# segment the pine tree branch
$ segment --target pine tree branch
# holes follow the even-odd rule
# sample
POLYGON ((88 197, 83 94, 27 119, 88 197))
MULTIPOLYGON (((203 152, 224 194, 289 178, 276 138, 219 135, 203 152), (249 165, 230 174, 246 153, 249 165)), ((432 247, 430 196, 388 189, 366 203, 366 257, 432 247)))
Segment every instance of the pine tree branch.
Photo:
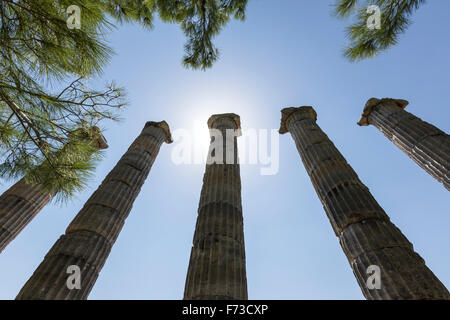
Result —
MULTIPOLYGON (((44 150, 42 150, 43 142, 41 139, 38 143, 31 134, 28 128, 24 123, 22 118, 20 114, 16 108, 15 104, 10 100, 8 96, 1 91, 0 92, 0 96, 2 99, 8 106, 17 118, 28 136, 38 148, 49 163, 49 164, 53 166, 51 161, 48 156, 44 150)), ((33 126, 33 130, 35 130, 33 126)), ((40 135, 39 138, 40 140, 40 135)))

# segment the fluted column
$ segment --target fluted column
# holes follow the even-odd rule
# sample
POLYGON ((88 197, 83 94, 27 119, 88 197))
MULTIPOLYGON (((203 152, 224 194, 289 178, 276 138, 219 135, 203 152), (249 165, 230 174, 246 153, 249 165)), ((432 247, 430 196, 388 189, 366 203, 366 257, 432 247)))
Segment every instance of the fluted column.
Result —
POLYGON ((208 121, 208 125, 211 130, 211 146, 208 157, 209 161, 206 166, 198 211, 198 215, 185 286, 184 299, 191 300, 224 300, 229 299, 244 300, 248 298, 247 289, 243 219, 241 201, 241 191, 240 170, 237 154, 237 137, 240 133, 240 117, 234 114, 219 114, 211 117, 208 121), (221 158, 219 152, 220 146, 216 139, 222 139, 223 153, 221 158), (214 162, 211 157, 216 157, 214 162))
POLYGON ((171 143, 170 131, 167 122, 147 122, 143 130, 119 161, 106 177, 98 188, 87 201, 82 209, 69 225, 65 234, 61 236, 47 254, 42 262, 18 294, 17 299, 59 299, 86 299, 90 292, 110 252, 112 247, 122 228, 136 198, 158 154, 160 147, 164 141, 171 143), (81 289, 69 289, 66 283, 70 274, 68 274, 68 267, 73 265, 79 267, 81 278, 81 289))
MULTIPOLYGON (((0 253, 4 250, 9 243, 14 239, 51 200, 55 195, 38 184, 27 183, 26 178, 22 178, 0 196, 0 253)), ((94 142, 97 149, 105 149, 109 146, 97 127, 93 127, 95 140, 94 142)))
POLYGON ((424 260, 413 250, 413 246, 393 223, 371 194, 368 189, 359 179, 356 173, 327 136, 316 123, 317 115, 312 107, 283 108, 280 134, 290 132, 296 144, 298 151, 335 232, 353 270, 355 276, 364 295, 368 299, 449 299, 450 295, 446 288, 425 264, 424 260), (373 265, 380 267, 381 289, 369 289, 366 284, 369 277, 368 268, 373 265))
POLYGON ((386 98, 382 99, 370 98, 366 104, 360 121, 357 123, 361 126, 373 125, 423 169, 442 184, 450 191, 450 136, 441 130, 404 110, 409 101, 404 100, 386 98))

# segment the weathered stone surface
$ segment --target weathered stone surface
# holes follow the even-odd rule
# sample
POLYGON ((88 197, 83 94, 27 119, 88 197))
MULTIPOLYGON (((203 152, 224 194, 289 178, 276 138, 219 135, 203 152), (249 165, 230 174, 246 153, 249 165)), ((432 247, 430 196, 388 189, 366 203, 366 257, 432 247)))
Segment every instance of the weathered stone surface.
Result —
POLYGON ((380 250, 385 248, 403 247, 413 251, 413 246, 397 227, 388 220, 386 219, 367 219, 350 225, 344 229, 340 237, 340 243, 351 265, 362 253, 380 250))
POLYGON ((184 293, 184 299, 191 300, 213 300, 218 299, 223 300, 227 299, 244 300, 248 298, 247 289, 244 236, 241 197, 241 185, 239 167, 237 159, 237 138, 226 139, 226 129, 240 130, 240 121, 239 116, 232 114, 212 115, 208 122, 209 128, 220 129, 223 135, 224 147, 224 159, 226 159, 226 150, 234 150, 234 163, 219 164, 215 163, 207 164, 204 176, 198 211, 198 215, 184 293), (226 148, 226 143, 232 143, 231 148, 226 148))
POLYGON ((111 249, 111 243, 100 235, 89 231, 81 231, 79 232, 62 235, 46 255, 44 260, 35 271, 32 277, 26 284, 19 294, 18 299, 59 300, 75 300, 84 299, 88 296, 111 249), (80 289, 69 289, 66 284, 69 274, 65 272, 70 265, 75 265, 80 267, 81 275, 81 284, 80 289))
POLYGON ((141 133, 92 195, 81 210, 69 225, 66 231, 54 245, 48 253, 43 261, 18 294, 17 299, 44 299, 48 300, 61 299, 86 299, 90 292, 122 228, 136 198, 149 172, 163 142, 172 142, 167 123, 163 122, 148 122, 141 133), (68 278, 67 269, 71 264, 79 267, 81 271, 81 289, 68 289, 66 282, 68 278))
POLYGON ((32 220, 50 201, 52 199, 52 195, 47 192, 40 185, 33 185, 26 183, 24 179, 21 179, 9 189, 0 196, 0 252, 2 252, 6 247, 32 220))
POLYGON ((352 264, 353 271, 365 296, 369 299, 386 300, 416 300, 421 299, 446 300, 450 299, 449 292, 438 279, 429 269, 418 254, 409 248, 401 247, 388 247, 377 250, 365 252, 358 256, 352 264), (380 267, 381 273, 381 290, 369 290, 366 285, 365 280, 368 276, 366 270, 371 265, 376 265, 380 267))
POLYGON ((330 192, 328 195, 324 197, 318 194, 322 202, 324 208, 327 213, 336 235, 340 235, 345 228, 351 224, 370 219, 388 219, 388 217, 370 193, 368 189, 360 182, 357 184, 352 184, 344 182, 330 192))
MULTIPOLYGON (((317 115, 311 107, 283 108, 280 133, 290 132, 296 144, 299 153, 329 219, 351 266, 364 295, 368 299, 450 299, 450 295, 447 289, 426 266, 422 258, 413 250, 413 246, 395 225, 390 221, 387 215, 371 194, 369 190, 359 179, 357 175, 336 147, 316 123, 317 115), (367 269, 373 265, 380 267, 381 277, 381 289, 369 289, 366 284, 368 278, 367 269)), ((397 105, 405 105, 405 101, 399 101, 389 112, 396 112, 397 105)), ((369 117, 369 113, 364 116, 369 117)))
POLYGON ((373 125, 423 169, 450 190, 450 136, 434 126, 424 121, 404 110, 408 103, 406 100, 402 100, 386 98, 382 99, 371 98, 366 104, 361 119, 357 124, 364 126, 373 125))
MULTIPOLYGON (((13 240, 52 199, 54 195, 45 190, 39 185, 26 183, 24 178, 23 178, 15 184, 0 196, 0 253, 4 250, 9 243, 13 240)), ((104 149, 108 148, 107 141, 101 133, 98 127, 92 127, 95 139, 92 143, 99 149, 104 149)))

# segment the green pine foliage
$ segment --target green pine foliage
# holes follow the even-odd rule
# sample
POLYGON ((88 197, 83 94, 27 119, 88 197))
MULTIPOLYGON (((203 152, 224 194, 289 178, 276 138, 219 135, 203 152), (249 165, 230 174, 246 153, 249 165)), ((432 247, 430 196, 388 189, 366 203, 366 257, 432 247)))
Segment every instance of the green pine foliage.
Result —
POLYGON ((98 161, 101 159, 102 155, 98 149, 107 147, 99 143, 101 135, 99 127, 88 127, 85 122, 81 127, 76 129, 69 134, 70 138, 69 142, 60 149, 50 155, 49 160, 44 160, 42 164, 29 171, 25 178, 26 183, 38 184, 55 196, 56 201, 66 201, 75 193, 82 190, 86 187, 86 182, 95 168, 98 161))
POLYGON ((153 28, 153 15, 157 9, 156 5, 154 0, 103 0, 98 2, 101 7, 103 11, 107 13, 120 23, 129 22, 137 22, 142 26, 148 28, 153 28))
POLYGON ((399 36, 406 31, 411 22, 410 18, 414 11, 427 1, 423 0, 365 0, 361 1, 357 0, 338 0, 335 5, 335 14, 342 18, 354 15, 356 22, 351 25, 347 28, 347 36, 350 40, 350 44, 345 51, 344 55, 351 61, 357 61, 375 56, 379 53, 398 43, 399 36), (381 12, 381 24, 380 29, 371 29, 367 27, 367 19, 373 14, 366 9, 371 5, 375 5, 379 7, 381 12))
POLYGON ((112 84, 101 90, 89 89, 87 77, 98 75, 109 59, 112 52, 105 43, 104 35, 112 26, 107 20, 106 13, 97 1, 67 0, 20 0, 16 1, 0 1, 0 173, 3 179, 16 179, 25 176, 30 182, 42 184, 50 192, 55 193, 60 192, 62 198, 68 197, 84 185, 88 174, 93 168, 92 146, 91 141, 84 139, 74 142, 72 133, 81 128, 92 127, 108 119, 117 120, 116 111, 125 104, 123 90, 112 84), (68 29, 66 9, 71 5, 78 5, 82 11, 81 29, 68 29))
POLYGON ((73 133, 81 128, 88 128, 99 125, 104 119, 119 120, 115 112, 125 104, 122 89, 112 84, 106 89, 99 91, 87 89, 82 79, 76 79, 66 88, 55 94, 50 94, 39 87, 26 88, 4 87, 0 88, 0 149, 2 162, 0 166, 0 173, 3 179, 17 179, 25 175, 28 182, 41 184, 51 193, 61 192, 62 198, 69 197, 75 192, 80 190, 85 184, 90 172, 94 169, 98 154, 97 149, 92 149, 93 140, 87 139, 75 139, 73 133))
POLYGON ((104 67, 110 56, 111 52, 102 38, 105 30, 113 26, 107 22, 104 11, 94 1, 74 0, 21 0, 17 1, 0 1, 0 17, 1 21, 0 38, 1 42, 0 51, 2 58, 2 69, 10 72, 12 78, 18 69, 26 71, 30 77, 66 77, 68 73, 84 76, 99 72, 104 67), (67 26, 68 15, 65 10, 71 5, 76 5, 80 7, 82 14, 82 28, 70 30, 67 26))
POLYGON ((179 24, 188 39, 185 45, 185 55, 183 59, 183 63, 186 68, 199 69, 204 70, 211 67, 215 61, 219 58, 219 50, 213 45, 213 39, 232 18, 240 20, 244 20, 248 0, 118 0, 108 1, 100 1, 104 11, 110 14, 116 21, 123 22, 137 22, 141 25, 148 28, 153 28, 153 23, 154 15, 158 15, 162 21, 166 22, 179 24))
POLYGON ((89 79, 100 75, 113 53, 106 40, 106 36, 114 27, 116 23, 137 23, 146 28, 152 28, 155 13, 165 22, 178 23, 188 38, 185 48, 184 65, 191 69, 207 69, 218 59, 219 53, 212 40, 232 18, 244 20, 247 0, 22 0, 0 0, 0 173, 3 179, 17 179, 23 176, 31 183, 39 183, 61 199, 66 199, 83 187, 98 158, 98 151, 92 149, 92 142, 88 139, 74 139, 73 132, 99 126, 106 120, 117 120, 118 110, 126 104, 124 90, 113 83, 100 90, 89 87, 89 79), (69 6, 79 6, 81 15, 81 28, 70 29, 67 25, 69 6))
POLYGON ((157 9, 160 16, 163 21, 179 24, 188 39, 185 45, 185 55, 183 59, 184 66, 188 68, 204 70, 212 66, 219 56, 219 49, 214 46, 212 40, 232 18, 243 20, 245 19, 245 11, 248 0, 156 0, 157 9))

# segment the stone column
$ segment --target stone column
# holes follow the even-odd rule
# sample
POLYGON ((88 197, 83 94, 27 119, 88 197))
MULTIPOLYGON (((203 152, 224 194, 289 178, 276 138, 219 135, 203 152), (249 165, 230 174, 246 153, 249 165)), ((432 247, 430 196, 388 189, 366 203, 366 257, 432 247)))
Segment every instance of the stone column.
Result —
POLYGON ((382 99, 370 98, 366 104, 361 119, 358 123, 361 126, 373 125, 415 162, 434 178, 444 185, 446 189, 450 190, 450 136, 439 129, 404 110, 409 101, 403 100, 386 98, 382 99))
MULTIPOLYGON (((0 253, 4 250, 9 243, 14 239, 51 200, 54 194, 46 190, 39 184, 31 184, 26 182, 26 178, 22 178, 0 196, 0 253)), ((95 140, 94 142, 97 149, 106 149, 108 146, 106 140, 97 127, 93 127, 95 140)))
POLYGON ((240 119, 238 115, 232 114, 213 115, 208 121, 211 135, 211 145, 205 172, 198 211, 198 215, 185 286, 184 299, 189 300, 248 300, 246 272, 245 252, 241 198, 241 191, 240 170, 237 153, 237 137, 240 133, 240 119))
POLYGON ((298 151, 335 232, 353 270, 355 276, 364 295, 368 299, 449 299, 450 295, 446 288, 425 264, 424 260, 413 250, 413 246, 393 223, 371 194, 368 189, 359 179, 356 173, 327 136, 316 123, 317 114, 312 107, 283 108, 280 134, 290 132, 296 144, 298 151), (381 285, 380 289, 369 289, 367 285, 371 273, 367 274, 370 265, 380 267, 381 285))
POLYGON ((136 198, 158 154, 160 147, 164 141, 170 144, 171 140, 170 131, 166 122, 147 122, 141 133, 131 145, 128 150, 106 177, 98 188, 87 201, 82 209, 69 225, 65 234, 61 236, 47 254, 42 262, 21 290, 16 299, 34 299, 57 300, 86 299, 90 292, 120 232, 136 198), (72 275, 67 273, 69 266, 76 266, 80 268, 81 283, 80 289, 69 289, 67 285, 68 278, 72 275))

